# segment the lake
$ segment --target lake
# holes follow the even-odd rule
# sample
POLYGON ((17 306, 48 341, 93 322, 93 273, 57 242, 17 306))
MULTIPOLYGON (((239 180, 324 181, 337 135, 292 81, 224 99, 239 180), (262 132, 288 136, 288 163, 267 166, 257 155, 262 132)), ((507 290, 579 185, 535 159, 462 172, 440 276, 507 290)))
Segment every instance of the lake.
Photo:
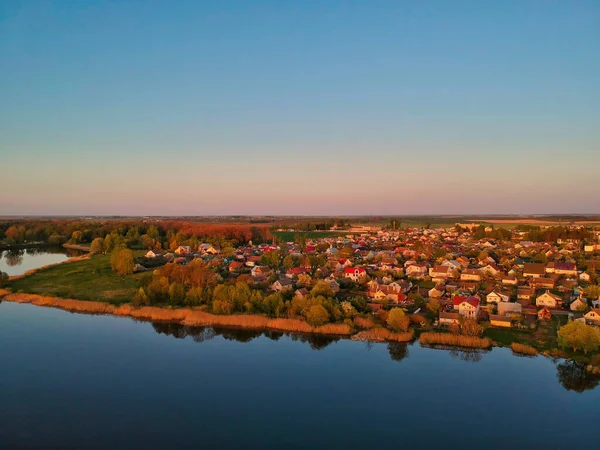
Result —
POLYGON ((20 275, 30 270, 47 265, 61 262, 67 260, 69 257, 81 254, 80 252, 58 248, 29 248, 31 249, 11 250, 0 251, 0 272, 4 272, 11 276, 20 275))
POLYGON ((219 330, 137 322, 124 318, 72 314, 54 309, 4 302, 0 304, 0 448, 210 448, 221 449, 246 448, 269 449, 312 448, 435 448, 491 449, 514 448, 597 448, 598 436, 594 420, 600 409, 600 390, 597 378, 591 378, 576 364, 539 357, 516 357, 507 348, 483 352, 465 352, 423 348, 416 344, 368 344, 353 341, 238 330, 219 330))

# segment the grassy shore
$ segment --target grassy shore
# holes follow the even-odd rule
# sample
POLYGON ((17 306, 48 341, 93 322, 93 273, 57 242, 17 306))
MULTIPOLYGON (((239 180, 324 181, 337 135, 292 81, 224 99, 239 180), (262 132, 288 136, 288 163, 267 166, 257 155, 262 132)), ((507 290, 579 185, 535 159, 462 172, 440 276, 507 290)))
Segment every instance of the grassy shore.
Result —
POLYGON ((13 292, 20 292, 81 300, 106 302, 116 305, 130 302, 137 289, 141 274, 121 277, 112 271, 109 263, 110 255, 96 255, 91 258, 68 264, 63 264, 40 271, 32 275, 11 282, 10 287, 13 292))

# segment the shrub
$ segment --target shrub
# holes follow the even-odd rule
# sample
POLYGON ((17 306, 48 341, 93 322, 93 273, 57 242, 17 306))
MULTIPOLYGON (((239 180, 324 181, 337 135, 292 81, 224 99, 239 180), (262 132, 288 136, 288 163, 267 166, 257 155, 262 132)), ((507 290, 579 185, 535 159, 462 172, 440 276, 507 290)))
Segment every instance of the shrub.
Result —
POLYGON ((511 350, 512 348, 513 352, 518 353, 529 355, 538 355, 538 351, 534 347, 524 344, 513 342, 511 345, 511 350))
POLYGON ((400 331, 405 332, 408 328, 410 323, 410 319, 405 314, 403 310, 399 308, 395 308, 390 311, 387 319, 387 323, 388 327, 395 331, 400 331))
POLYGON ((329 314, 325 308, 321 305, 313 305, 309 310, 306 315, 307 322, 314 326, 319 326, 323 325, 329 321, 329 314))
POLYGON ((420 335, 419 340, 422 345, 444 345, 479 348, 489 348, 492 344, 490 339, 486 338, 481 338, 473 336, 458 335, 454 334, 428 332, 420 335))

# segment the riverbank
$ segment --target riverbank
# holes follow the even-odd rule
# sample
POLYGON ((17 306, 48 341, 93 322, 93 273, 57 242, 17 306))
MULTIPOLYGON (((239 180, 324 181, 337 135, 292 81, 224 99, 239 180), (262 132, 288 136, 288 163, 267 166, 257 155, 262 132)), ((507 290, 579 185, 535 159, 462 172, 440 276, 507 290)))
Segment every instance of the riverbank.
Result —
POLYGON ((83 252, 89 253, 91 252, 91 248, 88 246, 79 245, 73 244, 63 244, 63 248, 71 250, 75 250, 83 252))
POLYGON ((258 315, 231 315, 223 316, 211 314, 201 310, 188 308, 172 309, 146 306, 137 308, 127 304, 117 306, 109 303, 58 298, 34 294, 16 293, 0 289, 0 300, 18 303, 27 303, 39 306, 58 308, 75 313, 112 315, 156 322, 172 322, 188 326, 215 326, 244 328, 262 330, 270 330, 340 336, 350 336, 353 332, 347 324, 329 324, 318 327, 314 327, 307 323, 300 320, 282 318, 274 319, 258 315))
POLYGON ((66 264, 77 262, 85 260, 90 259, 90 253, 80 256, 72 257, 64 261, 57 263, 43 266, 33 269, 27 271, 20 275, 16 275, 9 277, 9 281, 16 281, 28 277, 37 273, 51 268, 60 266, 66 264))

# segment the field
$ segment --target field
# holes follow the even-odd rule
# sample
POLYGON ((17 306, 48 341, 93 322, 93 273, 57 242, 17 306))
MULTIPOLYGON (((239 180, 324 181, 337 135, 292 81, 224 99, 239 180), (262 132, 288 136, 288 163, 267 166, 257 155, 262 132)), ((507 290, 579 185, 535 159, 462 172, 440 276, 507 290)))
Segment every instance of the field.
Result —
POLYGON ((11 283, 10 287, 13 292, 23 292, 82 300, 102 301, 117 304, 129 302, 137 290, 140 274, 129 276, 120 277, 110 269, 110 255, 96 255, 89 259, 73 263, 64 264, 39 272, 34 275, 17 280, 11 283))
POLYGON ((330 237, 335 237, 344 236, 347 232, 325 231, 316 231, 302 232, 280 231, 275 231, 277 232, 272 232, 278 239, 282 239, 286 242, 293 242, 297 235, 304 235, 308 239, 314 239, 330 237))

